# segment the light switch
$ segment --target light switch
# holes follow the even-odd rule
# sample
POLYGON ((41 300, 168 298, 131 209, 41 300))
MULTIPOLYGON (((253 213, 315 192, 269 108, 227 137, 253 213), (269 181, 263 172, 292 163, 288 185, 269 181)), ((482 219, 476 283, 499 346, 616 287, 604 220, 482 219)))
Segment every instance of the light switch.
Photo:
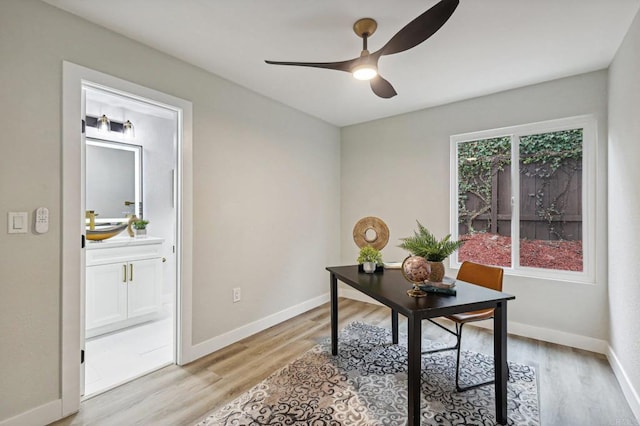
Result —
POLYGON ((28 233, 28 212, 8 212, 8 233, 28 233))
POLYGON ((24 218, 22 216, 18 215, 17 215, 13 217, 13 228, 14 230, 19 229, 23 229, 24 218))

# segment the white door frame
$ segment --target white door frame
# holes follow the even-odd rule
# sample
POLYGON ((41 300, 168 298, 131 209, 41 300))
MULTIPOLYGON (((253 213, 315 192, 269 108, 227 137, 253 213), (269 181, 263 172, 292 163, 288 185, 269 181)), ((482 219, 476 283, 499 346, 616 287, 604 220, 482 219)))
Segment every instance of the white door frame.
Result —
POLYGON ((139 97, 145 101, 177 112, 178 119, 177 180, 178 193, 177 214, 177 267, 178 289, 176 302, 178 327, 177 340, 177 362, 180 366, 192 360, 192 251, 193 231, 192 222, 193 214, 192 199, 192 104, 188 101, 65 61, 63 61, 62 128, 62 196, 61 229, 62 248, 61 341, 61 392, 62 408, 61 417, 65 417, 79 410, 81 395, 80 352, 82 347, 81 296, 84 283, 84 252, 80 244, 85 230, 81 194, 83 180, 81 167, 82 163, 81 122, 82 113, 81 96, 83 84, 102 86, 109 91, 129 97, 139 97))

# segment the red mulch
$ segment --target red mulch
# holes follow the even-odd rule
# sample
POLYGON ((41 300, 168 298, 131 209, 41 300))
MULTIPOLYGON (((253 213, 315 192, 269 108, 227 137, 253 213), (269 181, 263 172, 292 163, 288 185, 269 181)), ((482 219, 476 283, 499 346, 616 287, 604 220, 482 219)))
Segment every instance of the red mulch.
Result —
MULTIPOLYGON (((535 267, 549 269, 575 271, 583 271, 583 254, 581 241, 557 241, 535 240, 521 240, 520 253, 520 266, 535 267)), ((458 257, 460 262, 467 260, 485 264, 507 267, 511 266, 511 238, 491 233, 464 234, 460 239, 466 241, 459 250, 458 257)))

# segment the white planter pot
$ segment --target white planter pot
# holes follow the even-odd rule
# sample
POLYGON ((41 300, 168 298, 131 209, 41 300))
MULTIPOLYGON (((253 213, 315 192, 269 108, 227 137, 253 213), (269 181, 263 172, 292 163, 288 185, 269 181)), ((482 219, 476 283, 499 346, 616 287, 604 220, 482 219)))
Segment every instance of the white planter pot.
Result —
POLYGON ((376 268, 376 262, 363 262, 363 268, 364 272, 369 273, 374 273, 376 268))

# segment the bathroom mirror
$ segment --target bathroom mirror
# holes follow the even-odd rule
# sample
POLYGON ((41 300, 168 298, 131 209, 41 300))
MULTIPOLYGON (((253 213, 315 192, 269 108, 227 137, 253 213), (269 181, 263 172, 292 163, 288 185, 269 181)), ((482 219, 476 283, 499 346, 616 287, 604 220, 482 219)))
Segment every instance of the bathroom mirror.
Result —
POLYGON ((134 214, 138 217, 142 217, 142 146, 120 143, 87 138, 86 143, 86 210, 92 210, 97 214, 95 223, 103 223, 124 222, 128 214, 134 214))

